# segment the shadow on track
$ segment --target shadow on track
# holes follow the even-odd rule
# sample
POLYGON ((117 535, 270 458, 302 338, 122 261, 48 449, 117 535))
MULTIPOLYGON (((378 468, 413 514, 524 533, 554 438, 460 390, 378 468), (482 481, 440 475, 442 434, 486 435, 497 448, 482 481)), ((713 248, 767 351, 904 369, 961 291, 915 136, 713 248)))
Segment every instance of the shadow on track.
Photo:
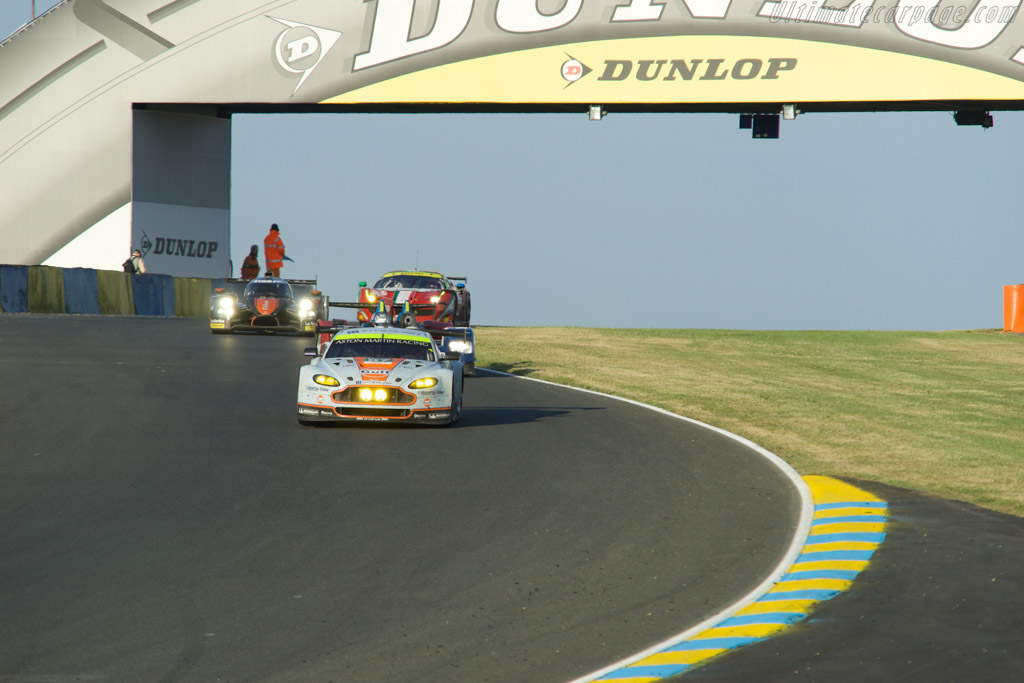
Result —
MULTIPOLYGON (((558 418, 567 417, 582 411, 604 410, 604 408, 590 407, 498 407, 486 408, 465 408, 461 419, 449 428, 495 426, 540 422, 549 418, 558 418)), ((410 429, 437 430, 445 427, 421 422, 413 423, 367 421, 357 422, 327 422, 303 428, 314 429, 410 429)))
POLYGON ((582 411, 604 410, 604 408, 588 407, 497 407, 493 408, 465 408, 461 420, 458 425, 474 427, 517 424, 539 422, 549 418, 557 418, 566 417, 582 411))
POLYGON ((494 374, 490 372, 499 373, 503 373, 520 376, 529 376, 538 371, 534 368, 529 367, 524 363, 492 363, 487 367, 483 367, 477 368, 478 372, 482 371, 485 374, 480 374, 474 375, 474 379, 499 378, 501 374, 494 374))

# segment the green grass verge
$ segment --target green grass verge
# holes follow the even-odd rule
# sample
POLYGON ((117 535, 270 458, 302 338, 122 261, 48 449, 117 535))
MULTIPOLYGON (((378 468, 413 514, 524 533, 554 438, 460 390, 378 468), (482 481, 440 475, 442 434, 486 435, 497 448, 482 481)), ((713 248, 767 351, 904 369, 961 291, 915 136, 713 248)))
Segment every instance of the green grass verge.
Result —
POLYGON ((988 331, 968 332, 877 332, 649 330, 576 328, 477 328, 478 365, 634 399, 731 431, 755 442, 786 460, 800 473, 862 478, 973 503, 1024 517, 1024 337, 988 331))

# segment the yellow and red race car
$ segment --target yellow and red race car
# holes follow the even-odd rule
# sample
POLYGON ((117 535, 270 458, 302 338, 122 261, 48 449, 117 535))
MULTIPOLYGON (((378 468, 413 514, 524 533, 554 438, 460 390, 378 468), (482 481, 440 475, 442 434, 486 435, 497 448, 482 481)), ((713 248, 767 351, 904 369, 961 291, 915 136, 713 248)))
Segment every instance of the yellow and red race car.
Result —
POLYGON ((357 315, 360 322, 370 322, 375 309, 382 302, 391 321, 396 320, 408 303, 419 323, 431 321, 448 323, 458 326, 469 326, 471 310, 470 293, 466 287, 467 278, 445 276, 437 271, 395 271, 386 273, 370 287, 364 282, 359 283, 358 303, 364 303, 375 308, 359 310, 357 315))

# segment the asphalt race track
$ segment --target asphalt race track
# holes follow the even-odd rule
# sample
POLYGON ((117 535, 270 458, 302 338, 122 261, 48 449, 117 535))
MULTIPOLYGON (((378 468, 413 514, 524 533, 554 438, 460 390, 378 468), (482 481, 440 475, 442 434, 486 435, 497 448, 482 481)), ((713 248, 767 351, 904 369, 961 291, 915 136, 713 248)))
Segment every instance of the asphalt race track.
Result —
POLYGON ((632 654, 709 617, 759 585, 785 554, 800 510, 796 488, 768 461, 715 432, 611 399, 496 375, 467 379, 464 419, 452 428, 376 426, 299 427, 295 414, 296 381, 307 337, 210 334, 204 322, 189 319, 0 315, 3 445, 0 461, 0 681, 259 681, 563 683, 632 654))
MULTIPOLYGON (((295 382, 306 338, 249 335, 213 336, 196 320, 0 315, 0 682, 9 683, 84 681, 564 683, 641 650, 711 616, 758 584, 784 554, 799 510, 793 486, 771 464, 716 433, 628 404, 585 393, 493 375, 467 379, 465 419, 453 428, 354 426, 303 429, 295 421, 295 382)), ((680 678, 697 681, 1024 681, 1024 520, 862 481, 854 483, 890 501, 891 517, 886 541, 853 587, 783 634, 738 650, 680 678)))

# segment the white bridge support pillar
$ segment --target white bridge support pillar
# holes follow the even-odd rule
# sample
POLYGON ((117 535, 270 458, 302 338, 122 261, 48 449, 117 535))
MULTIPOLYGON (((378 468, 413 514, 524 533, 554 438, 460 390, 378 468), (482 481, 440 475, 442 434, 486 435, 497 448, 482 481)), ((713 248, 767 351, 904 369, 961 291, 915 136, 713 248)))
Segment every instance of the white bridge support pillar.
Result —
POLYGON ((149 105, 134 107, 132 118, 132 215, 131 246, 142 251, 148 271, 187 277, 223 278, 231 276, 230 245, 231 133, 231 117, 218 115, 217 108, 206 105, 149 105))

